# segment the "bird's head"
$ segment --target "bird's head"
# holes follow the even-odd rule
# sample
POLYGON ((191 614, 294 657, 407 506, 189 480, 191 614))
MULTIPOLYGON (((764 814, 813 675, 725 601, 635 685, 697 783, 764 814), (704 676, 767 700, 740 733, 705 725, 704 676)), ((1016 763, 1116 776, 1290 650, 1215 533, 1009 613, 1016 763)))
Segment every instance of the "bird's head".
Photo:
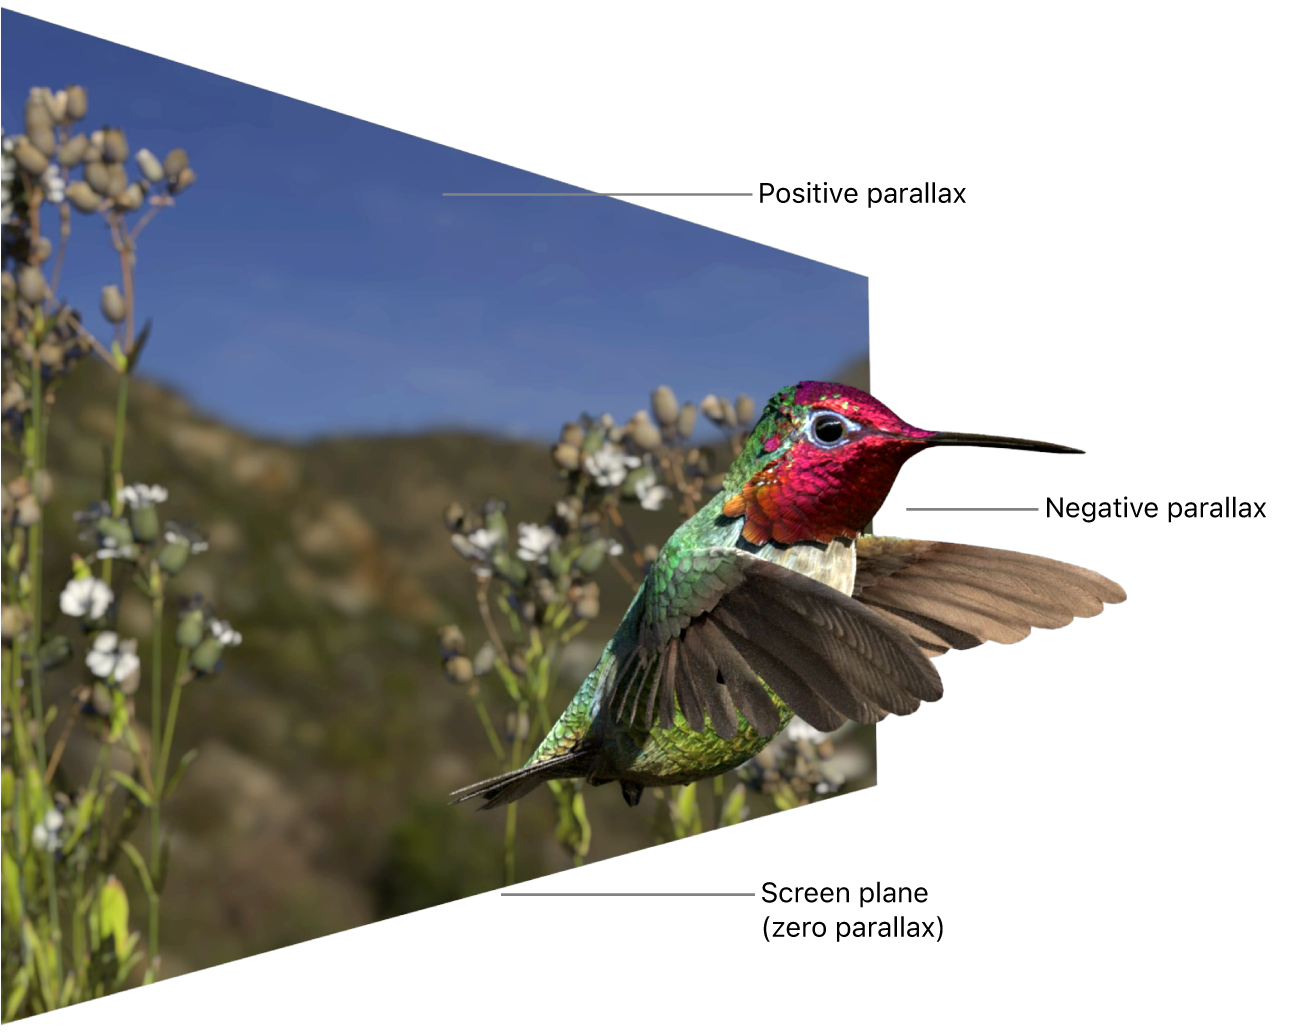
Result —
POLYGON ((882 505, 904 461, 932 446, 967 445, 1062 453, 1083 452, 1044 442, 985 435, 927 431, 906 423, 876 398, 860 390, 840 384, 808 381, 779 390, 768 402, 754 430, 725 478, 723 515, 730 519, 744 517, 743 535, 750 543, 819 541, 826 544, 837 537, 857 538, 882 505))

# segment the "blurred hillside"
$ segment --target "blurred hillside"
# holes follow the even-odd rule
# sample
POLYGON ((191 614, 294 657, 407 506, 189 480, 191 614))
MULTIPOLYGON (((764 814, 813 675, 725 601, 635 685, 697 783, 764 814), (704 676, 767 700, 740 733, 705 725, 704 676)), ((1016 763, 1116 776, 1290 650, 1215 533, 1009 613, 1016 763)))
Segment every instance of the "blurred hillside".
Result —
MULTIPOLYGON (((473 645, 482 641, 467 565, 453 552, 441 515, 452 500, 472 506, 494 495, 508 502, 510 521, 541 521, 555 493, 548 446, 455 432, 326 440, 299 447, 256 439, 197 413, 175 392, 140 380, 132 384, 126 467, 128 481, 158 482, 170 490, 168 513, 190 517, 208 534, 211 550, 195 558, 172 585, 177 594, 203 593, 245 636, 217 681, 197 681, 185 694, 176 753, 196 746, 200 753, 168 810, 175 837, 163 915, 164 975, 196 969, 499 886, 502 814, 445 806, 446 792, 497 771, 480 724, 464 692, 443 678, 434 629, 450 621, 462 625, 473 645)), ((56 497, 48 508, 47 614, 58 614, 54 598, 69 574, 68 553, 80 549, 72 514, 103 496, 104 449, 112 438, 114 377, 99 364, 87 363, 62 390, 49 436, 56 497)), ((594 837, 591 861, 654 844, 653 801, 629 811, 614 786, 587 792, 594 837)), ((565 702, 589 669, 631 598, 629 588, 607 567, 601 578, 602 614, 568 649, 556 698, 565 702)), ((548 795, 525 799, 520 810, 520 881, 570 865, 551 837, 552 811, 548 795)), ((123 635, 147 638, 150 616, 145 597, 130 588, 119 604, 123 635)), ((652 515, 637 510, 627 518, 645 540, 661 544, 680 518, 669 510, 652 515)), ((95 745, 86 740, 69 745, 70 772, 79 777, 90 768, 95 745)), ((77 674, 58 671, 53 700, 62 706, 77 674)), ((771 811, 770 804, 751 795, 754 814, 771 811)), ((844 379, 866 384, 858 364, 844 379)), ((147 694, 136 702, 147 730, 147 694)), ((72 633, 72 621, 61 617, 56 631, 72 633)))

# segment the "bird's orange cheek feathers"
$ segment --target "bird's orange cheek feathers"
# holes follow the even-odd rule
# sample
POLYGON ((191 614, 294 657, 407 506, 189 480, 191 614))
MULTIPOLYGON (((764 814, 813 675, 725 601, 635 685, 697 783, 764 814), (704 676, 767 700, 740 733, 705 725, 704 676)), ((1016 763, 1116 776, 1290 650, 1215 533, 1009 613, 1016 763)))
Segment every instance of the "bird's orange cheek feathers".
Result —
POLYGON ((725 502, 722 513, 729 518, 746 517, 741 535, 757 547, 772 541, 789 544, 807 541, 829 542, 838 537, 856 538, 861 530, 840 507, 835 507, 832 494, 821 496, 812 485, 800 491, 795 479, 781 476, 781 461, 773 461, 750 479, 739 492, 725 502))

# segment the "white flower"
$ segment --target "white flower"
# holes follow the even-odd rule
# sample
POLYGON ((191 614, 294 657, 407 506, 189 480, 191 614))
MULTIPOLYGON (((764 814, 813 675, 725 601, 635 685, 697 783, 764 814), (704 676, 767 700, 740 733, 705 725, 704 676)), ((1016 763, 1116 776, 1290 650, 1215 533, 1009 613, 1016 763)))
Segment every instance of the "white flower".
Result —
POLYGON ((472 566, 473 573, 480 578, 488 578, 493 574, 490 562, 492 554, 503 541, 503 534, 483 526, 466 536, 458 533, 451 537, 452 547, 464 558, 477 563, 472 566))
POLYGON ((37 849, 54 852, 62 845, 62 837, 60 833, 64 823, 64 818, 57 808, 51 808, 42 819, 32 829, 32 841, 37 849))
POLYGON ((71 579, 60 594, 60 607, 64 614, 75 617, 85 617, 93 621, 99 619, 106 613, 114 598, 113 591, 102 580, 89 576, 71 579))
POLYGON ((95 676, 118 684, 122 683, 139 669, 140 662, 135 650, 135 641, 120 641, 116 632, 106 631, 97 635, 86 658, 87 665, 95 676))
POLYGON ((625 480, 628 472, 641 464, 641 459, 627 454, 605 442, 597 451, 585 457, 585 468, 598 485, 604 487, 611 487, 619 485, 625 480))
POLYGON ((65 196, 66 182, 59 173, 59 168, 55 163, 50 163, 41 177, 46 200, 54 204, 61 204, 65 196))
POLYGON ((139 548, 133 543, 119 544, 112 536, 101 536, 102 545, 96 552, 96 559, 133 559, 139 555, 139 548))
POLYGON ((625 551, 620 541, 614 539, 610 539, 606 541, 608 556, 614 557, 619 556, 625 551))
POLYGON ((219 641, 224 647, 236 646, 242 642, 242 636, 238 631, 234 630, 231 624, 225 620, 212 619, 209 625, 209 629, 213 637, 219 641))
POLYGON ((655 511, 660 509, 665 500, 670 498, 670 491, 665 487, 656 483, 652 475, 637 481, 634 488, 640 504, 645 510, 655 511))
POLYGON ((127 486, 122 489, 120 494, 123 500, 133 509, 148 505, 154 505, 164 502, 168 499, 168 490, 159 484, 151 486, 141 483, 131 486, 127 486))
POLYGON ((807 741, 813 744, 818 744, 826 740, 828 735, 817 730, 808 723, 795 715, 786 728, 787 735, 791 741, 807 741))
POLYGON ((553 527, 521 522, 518 527, 518 541, 517 556, 524 561, 543 562, 552 548, 560 542, 560 537, 553 527))
POLYGON ((168 522, 164 537, 165 543, 187 543, 190 553, 195 555, 209 550, 209 545, 198 533, 191 529, 183 528, 175 522, 168 522))

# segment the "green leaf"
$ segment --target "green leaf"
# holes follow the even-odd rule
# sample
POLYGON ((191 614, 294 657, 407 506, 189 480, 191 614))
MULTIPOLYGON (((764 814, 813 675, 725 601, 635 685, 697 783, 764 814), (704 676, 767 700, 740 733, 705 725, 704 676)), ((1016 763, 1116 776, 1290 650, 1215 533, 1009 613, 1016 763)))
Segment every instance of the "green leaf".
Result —
POLYGON ((18 865, 6 847, 2 857, 2 875, 0 879, 2 886, 2 896, 4 920, 5 926, 13 929, 15 934, 20 931, 23 914, 23 903, 19 880, 20 875, 18 865))
POLYGON ((0 778, 0 803, 5 811, 13 809, 15 792, 15 779, 11 767, 4 767, 2 778, 0 778))
POLYGON ((99 793, 97 789, 91 788, 83 795, 76 812, 76 821, 68 837, 63 846, 63 851, 65 855, 70 851, 87 829, 95 813, 98 803, 99 793))
POLYGON ((128 841, 123 841, 120 846, 135 867, 138 876, 147 894, 154 895, 154 885, 147 866, 138 849, 128 841))
POLYGON ((118 742, 129 730, 130 714, 125 695, 118 688, 111 691, 110 728, 107 739, 110 744, 118 742))
POLYGON ((132 946, 129 929, 129 902, 124 886, 116 876, 109 876, 99 893, 97 909, 97 918, 100 937, 104 940, 112 938, 114 942, 115 952, 119 962, 124 961, 129 956, 132 946))
POLYGON ((746 795, 746 787, 740 783, 731 791, 724 804, 721 817, 720 826, 729 826, 740 823, 745 819, 747 814, 746 795))
POLYGON ((147 808, 153 808, 153 798, 135 779, 121 771, 115 769, 110 775, 117 783, 131 792, 147 808))
POLYGON ((138 362, 151 333, 152 327, 152 318, 146 318, 139 332, 135 337, 134 345, 126 368, 128 372, 133 371, 138 362))
POLYGON ((30 965, 24 964, 20 969, 14 981, 14 985, 6 1002, 4 1012, 4 1022, 13 1021, 27 997, 30 987, 32 974, 30 965))
POLYGON ((162 796, 164 800, 173 793, 190 765, 198 757, 198 749, 194 748, 185 753, 178 762, 175 771, 167 782, 162 796))

